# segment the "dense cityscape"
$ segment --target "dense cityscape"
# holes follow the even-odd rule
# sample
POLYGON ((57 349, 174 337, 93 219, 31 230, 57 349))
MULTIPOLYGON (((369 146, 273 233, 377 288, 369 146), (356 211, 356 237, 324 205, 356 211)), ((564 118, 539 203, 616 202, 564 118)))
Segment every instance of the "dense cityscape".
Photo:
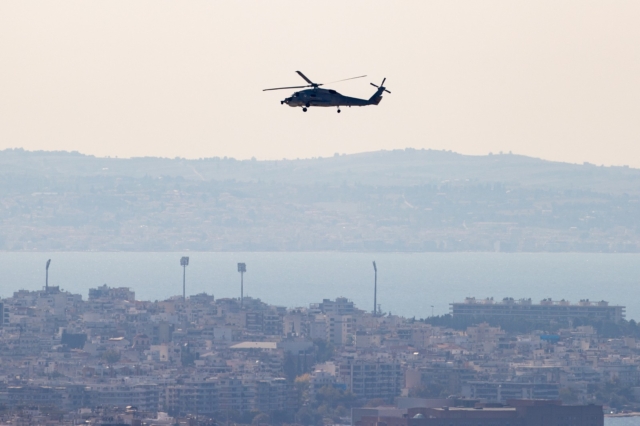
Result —
POLYGON ((0 421, 0 426, 640 426, 640 181, 640 1, 429 1, 305 2, 297 1, 86 1, 0 0, 0 421))
POLYGON ((451 315, 415 319, 362 310, 345 298, 326 299, 296 309, 274 306, 250 297, 216 299, 208 294, 176 296, 162 301, 138 301, 132 288, 102 286, 90 289, 88 299, 47 285, 40 291, 20 290, 0 302, 0 419, 4 424, 91 425, 258 424, 444 425, 455 417, 460 424, 535 425, 534 416, 572 417, 575 424, 602 425, 602 413, 629 413, 640 408, 640 330, 634 320, 625 320, 624 307, 583 300, 578 302, 505 298, 501 300, 471 298, 451 305, 451 315))

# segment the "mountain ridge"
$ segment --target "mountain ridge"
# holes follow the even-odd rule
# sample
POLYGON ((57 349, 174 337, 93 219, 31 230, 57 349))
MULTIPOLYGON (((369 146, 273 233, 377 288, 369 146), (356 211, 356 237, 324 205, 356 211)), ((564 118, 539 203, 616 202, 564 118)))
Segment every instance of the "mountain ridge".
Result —
POLYGON ((403 150, 375 151, 318 158, 271 160, 240 160, 218 157, 198 159, 151 157, 115 158, 101 157, 66 151, 29 151, 14 149, 0 151, 0 174, 53 174, 71 176, 100 176, 107 177, 126 176, 134 178, 172 176, 191 180, 212 181, 235 180, 241 182, 285 182, 293 185, 318 183, 337 184, 347 183, 380 186, 405 186, 469 181, 485 183, 501 182, 507 185, 549 189, 587 190, 611 194, 640 193, 640 170, 623 166, 596 166, 588 163, 580 164, 558 162, 514 154, 500 154, 477 156, 462 154, 449 151, 407 149, 403 150))

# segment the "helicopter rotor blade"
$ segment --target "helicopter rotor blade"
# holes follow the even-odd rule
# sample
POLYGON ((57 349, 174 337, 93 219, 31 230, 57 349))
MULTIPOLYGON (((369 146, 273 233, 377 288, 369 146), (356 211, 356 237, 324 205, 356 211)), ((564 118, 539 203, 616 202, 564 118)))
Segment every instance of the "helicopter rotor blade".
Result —
POLYGON ((386 82, 386 77, 385 77, 382 82, 381 85, 382 86, 384 86, 385 80, 386 82))
POLYGON ((263 91, 281 90, 286 89, 291 89, 302 88, 311 87, 308 85, 306 86, 295 86, 283 87, 275 88, 263 89, 263 91))
POLYGON ((386 80, 386 78, 384 78, 381 86, 376 85, 373 83, 369 83, 373 86, 377 88, 381 88, 386 92, 390 94, 391 92, 385 88, 384 89, 383 85, 386 80))
POLYGON ((330 84, 344 81, 356 79, 366 77, 366 75, 361 75, 363 76, 360 76, 349 78, 344 79, 330 82, 326 84, 330 84))
POLYGON ((317 85, 309 79, 300 71, 296 71, 306 82, 313 86, 317 85))

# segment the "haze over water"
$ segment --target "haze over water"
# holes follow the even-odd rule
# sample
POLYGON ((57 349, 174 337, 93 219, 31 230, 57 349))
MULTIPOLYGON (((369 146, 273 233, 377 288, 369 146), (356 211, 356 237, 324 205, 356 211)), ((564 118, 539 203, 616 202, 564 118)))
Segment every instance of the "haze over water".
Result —
POLYGON ((604 425, 609 426, 635 426, 640 425, 640 417, 605 417, 604 425))
POLYGON ((290 307, 305 306, 323 299, 344 296, 354 301, 359 308, 369 310, 373 309, 373 259, 378 264, 378 300, 384 312, 419 318, 431 316, 431 304, 436 315, 448 313, 449 303, 471 296, 479 298, 490 297, 500 300, 504 297, 529 298, 536 302, 544 298, 567 299, 576 304, 581 299, 604 300, 627 307, 627 319, 640 319, 640 306, 637 302, 637 290, 640 279, 640 254, 522 253, 419 253, 259 252, 225 253, 202 252, 180 253, 68 252, 44 253, 7 252, 0 254, 0 297, 7 297, 19 289, 35 290, 44 286, 46 260, 52 258, 49 284, 87 297, 88 289, 104 284, 115 287, 126 286, 134 289, 138 300, 159 300, 182 294, 182 269, 179 262, 181 256, 188 255, 191 263, 187 268, 187 295, 205 292, 219 297, 239 297, 240 291, 237 261, 248 264, 244 282, 245 296, 257 297, 268 303, 290 307))

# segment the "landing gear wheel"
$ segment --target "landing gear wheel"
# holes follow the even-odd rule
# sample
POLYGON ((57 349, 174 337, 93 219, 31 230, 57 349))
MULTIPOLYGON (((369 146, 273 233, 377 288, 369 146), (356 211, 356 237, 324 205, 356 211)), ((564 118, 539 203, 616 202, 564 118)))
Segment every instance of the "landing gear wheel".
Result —
POLYGON ((342 111, 339 109, 336 111, 339 113, 342 111))
POLYGON ((305 107, 304 106, 302 110, 304 111, 302 112, 307 112, 307 108, 305 107))
POLYGON ((307 108, 311 106, 309 105, 311 104, 307 103, 305 105, 307 108))

